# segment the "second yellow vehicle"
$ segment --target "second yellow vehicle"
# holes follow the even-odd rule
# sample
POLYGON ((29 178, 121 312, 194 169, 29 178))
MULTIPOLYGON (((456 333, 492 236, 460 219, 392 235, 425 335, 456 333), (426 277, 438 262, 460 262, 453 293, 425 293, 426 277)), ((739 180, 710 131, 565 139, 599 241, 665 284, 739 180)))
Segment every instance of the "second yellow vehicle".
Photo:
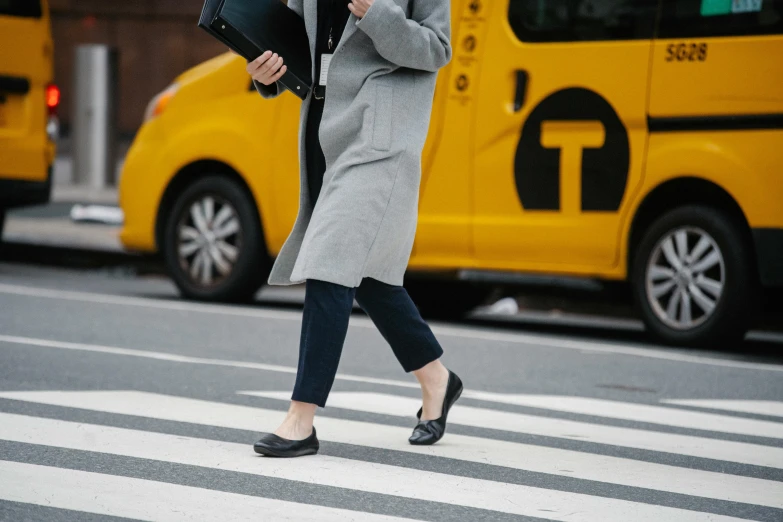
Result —
MULTIPOLYGON (((418 233, 409 267, 414 299, 420 307, 459 315, 484 298, 481 282, 505 282, 521 272, 628 281, 649 331, 661 341, 686 345, 717 345, 737 338, 746 332, 762 287, 783 286, 783 49, 783 0, 652 0, 603 2, 550 0, 452 1, 454 59, 439 75, 429 137, 424 153, 418 233), (450 281, 472 282, 471 287, 445 295, 424 290, 450 281)), ((121 238, 127 249, 162 253, 171 275, 185 297, 233 302, 255 294, 296 218, 298 198, 297 130, 300 99, 289 93, 269 102, 253 90, 242 60, 227 53, 188 71, 151 102, 144 123, 128 155, 121 178, 120 197, 126 220, 121 238)))
POLYGON ((50 199, 52 168, 55 156, 55 141, 59 128, 57 113, 60 100, 60 90, 53 82, 53 45, 48 0, 0 0, 0 239, 2 234, 6 211, 13 208, 47 203, 50 199))

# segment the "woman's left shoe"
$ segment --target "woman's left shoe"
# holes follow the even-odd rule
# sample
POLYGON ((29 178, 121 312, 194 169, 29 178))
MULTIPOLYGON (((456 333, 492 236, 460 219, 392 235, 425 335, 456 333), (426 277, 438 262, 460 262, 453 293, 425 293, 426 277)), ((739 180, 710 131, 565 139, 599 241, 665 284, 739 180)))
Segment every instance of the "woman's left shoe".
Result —
MULTIPOLYGON (((439 441, 445 433, 447 416, 450 409, 460 396, 463 390, 463 385, 459 377, 449 370, 449 378, 447 384, 447 388, 442 408, 442 416, 434 420, 420 421, 414 429, 413 433, 409 439, 410 444, 415 445, 431 445, 439 441)), ((420 418, 422 413, 421 408, 416 416, 420 418)))
POLYGON ((294 441, 282 438, 272 433, 266 435, 254 444, 254 451, 265 456, 285 458, 296 457, 316 454, 319 449, 319 443, 314 426, 312 434, 305 439, 294 441))

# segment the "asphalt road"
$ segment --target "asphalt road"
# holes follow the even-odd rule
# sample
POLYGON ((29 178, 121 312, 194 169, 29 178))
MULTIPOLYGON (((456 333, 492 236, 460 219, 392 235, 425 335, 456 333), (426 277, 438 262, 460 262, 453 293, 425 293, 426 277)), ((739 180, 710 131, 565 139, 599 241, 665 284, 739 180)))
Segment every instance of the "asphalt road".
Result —
POLYGON ((641 332, 494 322, 432 323, 446 353, 444 362, 462 377, 468 390, 451 413, 447 436, 435 447, 420 449, 406 444, 419 402, 415 380, 402 372, 387 345, 368 319, 358 312, 353 317, 333 394, 315 422, 322 444, 318 456, 291 460, 257 458, 251 446, 261 433, 273 430, 282 419, 295 375, 301 314, 298 290, 269 290, 250 306, 217 306, 180 301, 166 279, 133 277, 121 271, 89 272, 0 264, 0 520, 401 520, 467 520, 670 521, 783 520, 783 345, 759 338, 722 353, 647 345, 641 332))

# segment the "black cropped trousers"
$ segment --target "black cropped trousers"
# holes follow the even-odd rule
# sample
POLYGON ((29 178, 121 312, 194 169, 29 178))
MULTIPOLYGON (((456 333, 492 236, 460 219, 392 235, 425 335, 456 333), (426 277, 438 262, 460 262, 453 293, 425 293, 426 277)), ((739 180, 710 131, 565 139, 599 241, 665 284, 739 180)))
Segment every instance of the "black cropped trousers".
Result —
POLYGON ((324 408, 334 381, 347 332, 354 299, 370 318, 391 347, 405 372, 412 372, 441 357, 443 350, 429 327, 422 318, 406 290, 400 286, 389 285, 371 278, 364 278, 358 288, 351 288, 329 282, 307 279, 297 374, 292 400, 315 404, 324 408))

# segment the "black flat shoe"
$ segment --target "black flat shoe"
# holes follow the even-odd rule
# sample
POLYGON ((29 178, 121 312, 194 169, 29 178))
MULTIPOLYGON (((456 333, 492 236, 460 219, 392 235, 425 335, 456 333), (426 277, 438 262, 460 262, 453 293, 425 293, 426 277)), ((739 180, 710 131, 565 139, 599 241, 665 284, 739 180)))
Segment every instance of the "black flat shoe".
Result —
MULTIPOLYGON (((420 421, 414 429, 409 441, 413 445, 431 445, 439 441, 445 433, 447 416, 450 409, 460 396, 463 390, 463 385, 458 376, 449 370, 449 377, 445 396, 442 408, 442 414, 440 418, 434 420, 420 421)), ((420 419, 422 412, 421 408, 416 416, 420 419)))
POLYGON ((274 434, 267 434, 254 444, 254 451, 259 454, 271 457, 289 458, 316 454, 319 449, 319 442, 317 438, 315 427, 312 433, 307 439, 295 441, 285 439, 274 434))

